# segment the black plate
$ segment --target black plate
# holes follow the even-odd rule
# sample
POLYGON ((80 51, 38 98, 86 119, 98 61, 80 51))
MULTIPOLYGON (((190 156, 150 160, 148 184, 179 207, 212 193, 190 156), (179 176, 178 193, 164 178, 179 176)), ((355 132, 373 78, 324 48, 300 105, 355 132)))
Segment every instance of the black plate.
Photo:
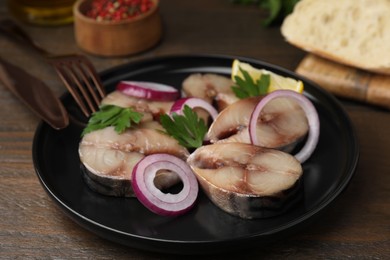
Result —
MULTIPOLYGON (((350 120, 338 102, 329 94, 305 79, 287 70, 256 60, 238 57, 242 61, 250 63, 256 67, 267 69, 283 75, 303 80, 305 85, 305 95, 311 99, 319 113, 321 125, 321 132, 317 149, 309 160, 304 163, 304 199, 298 205, 282 215, 266 219, 246 220, 229 215, 216 207, 201 193, 196 205, 188 214, 176 218, 159 216, 150 212, 135 199, 129 198, 116 198, 104 196, 91 191, 84 183, 79 169, 78 144, 82 127, 73 121, 68 128, 60 131, 55 130, 43 122, 38 126, 33 143, 33 159, 38 177, 48 193, 72 219, 85 228, 107 239, 136 248, 160 252, 191 254, 223 252, 240 249, 251 246, 259 246, 284 237, 299 230, 303 225, 308 223, 337 198, 351 180, 358 160, 358 147, 355 133, 350 120)), ((191 73, 216 73, 230 76, 232 60, 237 57, 218 56, 179 56, 151 59, 123 65, 101 73, 101 78, 108 91, 113 90, 118 81, 127 79, 153 81, 180 87, 183 80, 191 73)), ((70 94, 63 95, 63 101, 68 110, 76 117, 80 113, 70 94)))

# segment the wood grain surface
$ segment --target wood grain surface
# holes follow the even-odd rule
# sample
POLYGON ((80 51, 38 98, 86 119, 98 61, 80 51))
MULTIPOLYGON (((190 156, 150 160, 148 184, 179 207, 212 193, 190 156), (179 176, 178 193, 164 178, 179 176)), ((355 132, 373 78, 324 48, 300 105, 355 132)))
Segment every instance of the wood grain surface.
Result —
MULTIPOLYGON (((22 105, 5 87, 0 84, 0 259, 168 259, 183 258, 169 255, 146 252, 126 247, 110 242, 83 229, 66 216, 46 194, 35 173, 31 152, 33 138, 39 119, 22 105)), ((361 152, 356 174, 348 188, 326 212, 303 231, 284 240, 276 242, 265 248, 261 247, 227 256, 205 256, 204 259, 231 258, 260 259, 388 259, 390 254, 390 115, 388 111, 380 108, 344 100, 340 100, 350 117, 356 129, 361 152)), ((266 28, 261 27, 261 20, 267 16, 255 7, 233 5, 229 0, 197 1, 163 0, 161 6, 164 33, 161 42, 154 48, 146 52, 132 56, 112 59, 89 56, 99 71, 124 63, 163 55, 200 53, 238 55, 262 60, 294 70, 305 55, 303 51, 289 45, 283 40, 278 27, 266 28)), ((0 55, 9 61, 27 70, 32 74, 44 80, 60 96, 65 90, 52 68, 37 55, 22 48, 0 35, 0 55)), ((75 44, 73 26, 51 27, 40 27, 21 25, 44 48, 57 54, 73 52, 78 53, 82 52, 75 44)), ((9 17, 4 0, 0 2, 0 18, 9 17)), ((199 259, 190 255, 187 259, 199 259)))

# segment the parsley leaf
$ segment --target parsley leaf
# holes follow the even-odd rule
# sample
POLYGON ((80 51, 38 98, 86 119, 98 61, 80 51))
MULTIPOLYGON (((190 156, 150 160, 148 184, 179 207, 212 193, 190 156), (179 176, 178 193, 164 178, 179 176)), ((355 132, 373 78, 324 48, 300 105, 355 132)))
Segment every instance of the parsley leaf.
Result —
POLYGON ((199 118, 197 114, 187 105, 185 105, 183 111, 183 115, 179 115, 176 113, 174 113, 170 116, 166 114, 160 116, 160 121, 166 132, 165 133, 171 136, 176 139, 179 143, 181 145, 188 148, 198 148, 203 144, 203 140, 205 136, 207 131, 207 127, 203 119, 199 118))
POLYGON ((119 134, 123 133, 126 129, 131 127, 132 123, 138 124, 142 118, 143 114, 135 111, 131 107, 127 108, 120 107, 115 105, 100 105, 100 110, 93 113, 88 122, 87 127, 83 131, 81 136, 87 135, 86 134, 96 130, 102 129, 109 126, 114 126, 116 132, 119 134))
POLYGON ((269 88, 270 82, 270 75, 268 74, 262 74, 261 77, 254 82, 252 78, 247 71, 246 71, 240 67, 241 68, 239 68, 243 76, 243 78, 236 76, 234 77, 236 84, 237 85, 232 86, 232 89, 235 94, 238 98, 243 99, 249 97, 259 96, 267 94, 269 88))

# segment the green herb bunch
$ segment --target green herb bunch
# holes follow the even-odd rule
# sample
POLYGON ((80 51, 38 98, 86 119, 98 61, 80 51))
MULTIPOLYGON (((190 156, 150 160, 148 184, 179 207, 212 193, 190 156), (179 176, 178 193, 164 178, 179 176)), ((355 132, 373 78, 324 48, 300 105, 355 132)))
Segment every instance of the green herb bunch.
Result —
POLYGON ((267 10, 269 14, 267 18, 263 21, 263 25, 265 26, 269 26, 275 24, 281 23, 285 17, 293 11, 294 7, 299 1, 300 0, 231 0, 231 2, 238 4, 251 4, 256 5, 261 9, 267 10))

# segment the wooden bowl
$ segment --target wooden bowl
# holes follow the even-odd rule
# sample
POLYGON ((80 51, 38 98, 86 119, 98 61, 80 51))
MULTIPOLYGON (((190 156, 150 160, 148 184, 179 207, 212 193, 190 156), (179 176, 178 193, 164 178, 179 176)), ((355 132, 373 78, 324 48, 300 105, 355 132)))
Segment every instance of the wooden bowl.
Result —
POLYGON ((159 12, 159 0, 153 0, 154 4, 152 8, 147 12, 135 17, 131 20, 115 21, 97 21, 84 15, 89 10, 93 0, 80 0, 75 3, 73 11, 74 17, 75 39, 80 48, 89 53, 100 56, 124 56, 134 54, 149 49, 158 43, 162 35, 162 27, 161 18, 159 12))

